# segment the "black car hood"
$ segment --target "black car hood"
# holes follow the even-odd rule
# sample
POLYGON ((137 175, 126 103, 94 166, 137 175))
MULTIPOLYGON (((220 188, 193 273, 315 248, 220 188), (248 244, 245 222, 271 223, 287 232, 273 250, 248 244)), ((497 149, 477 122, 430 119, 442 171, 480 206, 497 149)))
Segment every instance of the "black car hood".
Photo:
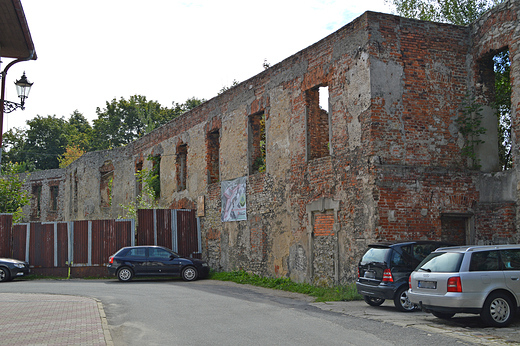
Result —
POLYGON ((0 262, 9 263, 20 263, 25 264, 26 262, 15 259, 7 258, 0 258, 0 262))

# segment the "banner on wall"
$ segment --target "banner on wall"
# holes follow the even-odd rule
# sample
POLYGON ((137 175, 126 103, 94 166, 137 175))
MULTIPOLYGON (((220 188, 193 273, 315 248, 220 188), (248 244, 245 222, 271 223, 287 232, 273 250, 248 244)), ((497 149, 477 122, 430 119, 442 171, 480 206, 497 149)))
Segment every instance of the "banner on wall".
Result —
POLYGON ((224 181, 221 182, 221 195, 222 209, 221 218, 222 222, 238 221, 247 220, 246 209, 246 189, 247 177, 243 177, 232 180, 224 181))

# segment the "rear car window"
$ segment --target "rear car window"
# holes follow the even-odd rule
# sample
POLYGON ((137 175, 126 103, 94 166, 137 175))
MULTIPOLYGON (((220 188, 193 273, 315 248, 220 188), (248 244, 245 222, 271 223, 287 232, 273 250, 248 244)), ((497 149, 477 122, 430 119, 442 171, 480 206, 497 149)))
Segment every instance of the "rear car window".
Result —
POLYGON ((428 255, 418 266, 416 270, 419 270, 431 272, 458 272, 462 263, 463 255, 462 253, 442 252, 435 252, 428 255))
POLYGON ((145 257, 146 255, 146 249, 144 248, 133 248, 135 249, 130 249, 130 250, 126 255, 126 256, 131 257, 145 257))
POLYGON ((499 260, 499 250, 494 250, 492 251, 484 251, 472 253, 471 256, 469 271, 495 271, 500 269, 499 260))
POLYGON ((384 263, 387 257, 387 254, 391 251, 393 251, 389 248, 369 248, 369 249, 364 255, 361 260, 361 265, 363 265, 371 263, 384 263))

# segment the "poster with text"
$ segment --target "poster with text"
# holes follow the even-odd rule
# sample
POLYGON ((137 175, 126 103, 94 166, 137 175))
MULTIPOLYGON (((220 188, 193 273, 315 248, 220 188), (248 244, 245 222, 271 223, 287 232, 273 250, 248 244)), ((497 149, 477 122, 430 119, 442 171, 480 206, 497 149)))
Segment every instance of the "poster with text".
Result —
POLYGON ((243 177, 232 180, 221 182, 221 193, 222 211, 221 218, 222 222, 237 221, 247 220, 246 209, 246 189, 247 177, 243 177))

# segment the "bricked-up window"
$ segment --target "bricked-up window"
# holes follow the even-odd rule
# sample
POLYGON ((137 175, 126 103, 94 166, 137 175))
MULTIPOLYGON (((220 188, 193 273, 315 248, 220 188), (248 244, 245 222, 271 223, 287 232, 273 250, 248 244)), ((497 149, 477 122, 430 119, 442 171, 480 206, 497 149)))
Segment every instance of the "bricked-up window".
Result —
POLYGON ((322 213, 318 212, 314 213, 314 236, 330 236, 334 235, 333 227, 334 225, 334 214, 332 210, 328 210, 322 213))
POLYGON ((249 117, 248 131, 249 161, 249 170, 250 174, 254 174, 264 172, 266 171, 266 143, 265 120, 265 116, 264 112, 260 112, 249 117))
POLYGON ((219 181, 219 169, 220 167, 219 162, 220 140, 220 134, 219 130, 211 131, 207 136, 207 162, 208 180, 209 184, 215 183, 219 181))
POLYGON ((34 185, 32 186, 31 197, 31 218, 34 219, 39 219, 41 214, 41 200, 42 186, 40 185, 34 185))
POLYGON ((58 202, 59 186, 50 186, 51 202, 51 211, 57 211, 58 209, 58 202))
POLYGON ((308 160, 312 160, 330 155, 330 133, 328 103, 328 86, 319 86, 306 91, 305 95, 306 101, 307 142, 307 156, 308 160))
POLYGON ((177 153, 176 161, 177 173, 177 191, 181 191, 187 189, 187 158, 188 148, 187 144, 182 144, 178 146, 177 153))

